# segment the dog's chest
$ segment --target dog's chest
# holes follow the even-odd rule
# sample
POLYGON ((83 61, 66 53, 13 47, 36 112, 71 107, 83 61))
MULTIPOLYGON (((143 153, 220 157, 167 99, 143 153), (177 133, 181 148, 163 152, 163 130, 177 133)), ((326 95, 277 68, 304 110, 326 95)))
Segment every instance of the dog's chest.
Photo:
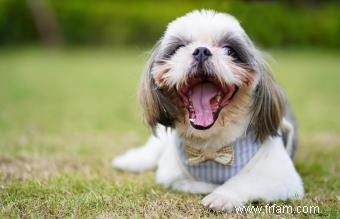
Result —
POLYGON ((218 159, 211 158, 211 155, 208 155, 206 159, 202 159, 194 164, 192 161, 194 158, 189 154, 186 146, 182 142, 179 137, 177 138, 176 145, 177 152, 180 164, 188 176, 198 181, 202 181, 219 185, 222 184, 232 177, 238 174, 249 162, 253 158, 260 147, 259 143, 255 141, 254 135, 248 135, 242 137, 238 139, 230 145, 228 150, 222 150, 222 153, 227 152, 222 156, 224 161, 231 155, 232 157, 229 161, 222 162, 218 159))

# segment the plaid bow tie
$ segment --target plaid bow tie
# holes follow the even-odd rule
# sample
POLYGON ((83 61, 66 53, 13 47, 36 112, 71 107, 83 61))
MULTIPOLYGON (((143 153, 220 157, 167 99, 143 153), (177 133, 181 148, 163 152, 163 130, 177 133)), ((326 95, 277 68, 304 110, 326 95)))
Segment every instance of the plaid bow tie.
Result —
POLYGON ((232 165, 233 161, 233 147, 232 145, 228 145, 221 148, 215 152, 211 153, 205 152, 200 149, 198 149, 188 146, 185 147, 185 152, 189 162, 192 165, 198 165, 198 164, 207 160, 213 160, 221 164, 226 165, 232 165))

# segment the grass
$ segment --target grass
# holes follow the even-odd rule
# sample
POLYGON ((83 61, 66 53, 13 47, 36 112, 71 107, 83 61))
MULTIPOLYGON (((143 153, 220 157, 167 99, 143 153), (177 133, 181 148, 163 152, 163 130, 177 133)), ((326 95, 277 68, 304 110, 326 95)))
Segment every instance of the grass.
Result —
MULTIPOLYGON (((150 133, 143 124, 136 98, 136 89, 146 56, 142 49, 114 50, 91 49, 75 50, 48 50, 36 48, 21 49, 0 51, 0 217, 96 217, 101 218, 122 216, 139 217, 227 217, 231 215, 206 209, 199 203, 203 196, 181 193, 165 189, 154 183, 154 172, 135 174, 115 170, 110 167, 111 158, 131 147, 142 144, 150 133)), ((275 203, 281 205, 316 205, 320 207, 320 214, 278 214, 274 215, 254 214, 242 215, 248 217, 339 217, 340 160, 340 97, 340 53, 335 51, 308 49, 297 50, 286 49, 271 51, 273 58, 272 64, 275 75, 285 89, 299 121, 300 144, 295 161, 298 171, 302 175, 305 186, 306 196, 302 201, 292 201, 275 203)))

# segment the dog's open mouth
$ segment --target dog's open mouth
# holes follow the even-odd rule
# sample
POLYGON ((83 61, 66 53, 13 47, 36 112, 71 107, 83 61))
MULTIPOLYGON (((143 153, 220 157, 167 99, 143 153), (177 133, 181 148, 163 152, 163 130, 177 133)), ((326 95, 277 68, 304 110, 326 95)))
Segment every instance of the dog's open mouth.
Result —
POLYGON ((177 90, 185 106, 189 113, 189 119, 192 126, 197 129, 202 130, 210 128, 214 124, 218 117, 221 110, 224 107, 229 104, 232 99, 235 95, 238 89, 237 85, 232 85, 224 84, 220 83, 216 77, 208 76, 210 77, 202 76, 196 77, 188 79, 188 84, 182 86, 177 90))

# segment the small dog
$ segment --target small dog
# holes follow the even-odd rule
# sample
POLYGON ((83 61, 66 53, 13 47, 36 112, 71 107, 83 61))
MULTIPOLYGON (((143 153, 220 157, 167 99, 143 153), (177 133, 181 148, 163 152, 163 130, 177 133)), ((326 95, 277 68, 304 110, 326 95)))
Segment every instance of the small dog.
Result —
POLYGON ((136 172, 140 172, 157 167, 156 181, 164 186, 181 191, 195 193, 210 193, 202 201, 203 205, 213 209, 231 211, 237 206, 241 206, 250 201, 261 200, 268 202, 293 198, 303 198, 303 185, 291 159, 294 154, 296 143, 295 121, 281 88, 273 78, 269 68, 260 52, 254 45, 236 19, 230 15, 209 10, 192 11, 169 24, 164 35, 156 45, 146 66, 140 88, 140 100, 147 123, 152 128, 154 133, 143 147, 132 149, 112 161, 113 167, 136 172))

